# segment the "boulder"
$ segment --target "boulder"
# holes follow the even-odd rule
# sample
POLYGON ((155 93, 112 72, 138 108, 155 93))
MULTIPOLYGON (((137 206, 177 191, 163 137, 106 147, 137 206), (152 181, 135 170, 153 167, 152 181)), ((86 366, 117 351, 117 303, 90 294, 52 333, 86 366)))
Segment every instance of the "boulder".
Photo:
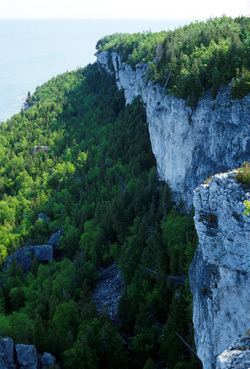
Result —
POLYGON ((1 338, 0 341, 0 369, 15 369, 16 367, 14 364, 14 343, 12 339, 8 337, 4 338, 1 338))
POLYGON ((59 242, 63 232, 62 230, 58 230, 58 231, 53 234, 52 234, 47 243, 55 248, 58 246, 59 242))
POLYGON ((38 153, 43 152, 47 153, 49 150, 49 146, 43 145, 38 145, 34 147, 33 150, 33 154, 34 154, 38 153))
POLYGON ((20 368, 21 369, 37 369, 38 362, 38 358, 36 349, 34 345, 18 344, 16 345, 17 361, 20 368))
POLYGON ((0 338, 0 369, 47 369, 51 368, 55 365, 56 361, 55 357, 51 354, 47 352, 44 352, 43 355, 37 353, 36 347, 34 345, 22 344, 14 344, 13 339, 9 337, 0 338))
POLYGON ((38 216, 37 220, 44 221, 42 222, 48 223, 49 222, 49 218, 45 213, 41 212, 38 214, 38 216))
POLYGON ((56 360, 54 356, 47 352, 45 352, 42 356, 41 362, 43 367, 48 368, 49 368, 55 364, 56 360))
POLYGON ((27 273, 31 268, 33 259, 35 258, 40 262, 49 262, 53 260, 53 247, 50 245, 44 244, 46 245, 26 246, 25 246, 19 249, 14 253, 8 257, 7 258, 5 262, 4 268, 7 269, 14 263, 16 263, 21 266, 24 272, 27 273))

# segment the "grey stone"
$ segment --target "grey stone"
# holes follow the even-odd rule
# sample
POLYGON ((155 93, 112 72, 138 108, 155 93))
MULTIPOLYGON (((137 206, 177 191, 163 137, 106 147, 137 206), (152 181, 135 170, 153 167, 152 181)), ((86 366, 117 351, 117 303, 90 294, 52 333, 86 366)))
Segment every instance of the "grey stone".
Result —
POLYGON ((38 361, 37 353, 36 349, 34 345, 18 344, 16 346, 17 360, 20 367, 20 369, 37 369, 38 361))
MULTIPOLYGON (((244 200, 249 199, 249 194, 235 178, 235 171, 227 173, 218 174, 211 178, 210 183, 201 185, 194 191, 195 225, 199 240, 199 245, 189 271, 191 288, 193 297, 193 320, 197 353, 203 364, 203 369, 215 369, 216 359, 250 327, 250 317, 249 313, 250 301, 250 244, 248 236, 250 231, 249 217, 244 215, 244 200)), ((231 368, 230 366, 217 366, 221 369, 231 368)), ((226 352, 222 358, 229 357, 226 352)), ((238 366, 232 366, 232 368, 238 369, 238 366)))
POLYGON ((8 337, 4 338, 0 338, 0 369, 15 369, 16 367, 14 364, 14 344, 12 339, 8 337))
POLYGON ((42 152, 47 153, 49 150, 49 146, 43 145, 38 145, 34 147, 33 150, 33 154, 39 153, 42 152))
POLYGON ((192 206, 193 190, 209 176, 219 172, 234 168, 240 165, 243 161, 250 160, 249 144, 250 140, 250 94, 242 99, 232 100, 229 86, 221 89, 214 100, 209 94, 200 100, 196 108, 192 109, 186 105, 185 100, 166 94, 164 88, 149 81, 146 76, 148 70, 147 65, 138 64, 135 68, 122 62, 121 57, 115 52, 101 52, 96 54, 98 63, 109 73, 115 74, 117 86, 124 91, 126 101, 129 105, 138 95, 145 105, 152 149, 156 159, 159 177, 170 184, 176 200, 182 199, 190 207, 192 206), (112 68, 109 64, 112 60, 112 68))
POLYGON ((49 221, 49 217, 44 213, 42 212, 38 214, 38 220, 42 221, 46 223, 49 221))
POLYGON ((40 262, 49 262, 53 260, 53 247, 50 245, 37 245, 39 246, 34 246, 34 257, 40 262))
POLYGON ((216 369, 249 369, 250 367, 250 335, 246 335, 237 340, 235 344, 218 356, 216 364, 216 369))
POLYGON ((101 270, 99 280, 93 294, 93 298, 95 302, 98 314, 100 314, 106 310, 111 320, 118 323, 118 312, 119 302, 121 298, 123 292, 124 284, 124 280, 121 272, 115 263, 107 268, 101 270))
POLYGON ((28 272, 30 270, 32 262, 34 246, 24 246, 16 251, 16 252, 7 257, 4 264, 4 268, 7 269, 14 263, 15 263, 21 266, 24 272, 28 272))
POLYGON ((25 246, 19 249, 14 253, 12 255, 8 256, 5 262, 4 267, 6 269, 8 269, 14 262, 21 266, 24 272, 26 273, 30 270, 32 263, 33 259, 35 258, 40 262, 49 262, 53 260, 53 247, 50 245, 37 245, 35 246, 25 246))
POLYGON ((58 246, 60 239, 63 233, 62 230, 60 230, 58 231, 53 234, 52 234, 47 243, 50 245, 52 245, 55 249, 58 246))
POLYGON ((37 369, 41 368, 46 369, 53 367, 56 362, 56 360, 54 356, 47 352, 42 355, 38 354, 34 345, 20 344, 14 345, 13 339, 8 337, 0 338, 0 369, 37 369))
POLYGON ((42 358, 41 362, 43 367, 49 368, 54 365, 56 361, 54 356, 49 353, 45 352, 42 357, 42 358))

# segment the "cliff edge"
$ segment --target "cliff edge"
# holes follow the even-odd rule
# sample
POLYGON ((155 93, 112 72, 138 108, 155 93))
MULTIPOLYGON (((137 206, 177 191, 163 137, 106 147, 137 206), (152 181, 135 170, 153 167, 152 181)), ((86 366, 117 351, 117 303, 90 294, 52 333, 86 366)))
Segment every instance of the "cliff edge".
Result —
POLYGON ((236 180, 236 171, 214 175, 208 184, 203 184, 194 191, 195 224, 199 240, 199 245, 190 268, 190 282, 193 298, 193 319, 197 354, 202 361, 204 369, 227 368, 216 363, 217 357, 230 347, 241 336, 250 328, 250 317, 249 313, 250 299, 250 217, 244 214, 244 201, 250 198, 250 193, 236 180))
POLYGON ((131 103, 136 96, 140 96, 145 105, 152 149, 156 158, 159 177, 170 184, 172 190, 177 201, 181 199, 190 207, 192 206, 193 190, 210 175, 237 167, 245 161, 250 159, 250 96, 236 100, 231 99, 230 87, 222 88, 214 100, 209 94, 199 101, 195 109, 191 109, 184 100, 165 93, 165 89, 159 85, 151 83, 147 77, 147 65, 139 64, 134 68, 128 64, 122 62, 120 55, 115 52, 103 51, 96 54, 98 63, 110 74, 114 74, 118 88, 123 89, 127 103, 131 103))

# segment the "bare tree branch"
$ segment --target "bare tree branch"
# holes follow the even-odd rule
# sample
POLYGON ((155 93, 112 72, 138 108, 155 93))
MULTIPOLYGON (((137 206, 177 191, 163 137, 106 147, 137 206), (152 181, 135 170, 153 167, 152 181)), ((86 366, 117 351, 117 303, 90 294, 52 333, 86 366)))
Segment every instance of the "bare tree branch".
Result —
POLYGON ((148 273, 154 274, 155 275, 162 279, 173 280, 175 283, 182 284, 184 285, 186 276, 184 275, 168 275, 160 273, 154 269, 148 268, 147 268, 140 266, 141 269, 148 273))
POLYGON ((175 331, 176 334, 186 346, 196 357, 197 355, 196 353, 189 344, 185 341, 183 337, 176 332, 175 331))

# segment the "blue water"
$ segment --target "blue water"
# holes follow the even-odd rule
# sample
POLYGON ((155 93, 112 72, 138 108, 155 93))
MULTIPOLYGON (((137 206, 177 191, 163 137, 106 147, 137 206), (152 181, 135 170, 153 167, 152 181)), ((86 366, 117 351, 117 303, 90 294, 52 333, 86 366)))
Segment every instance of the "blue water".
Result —
POLYGON ((24 101, 28 91, 33 92, 38 85, 40 85, 52 77, 65 71, 74 69, 80 66, 84 66, 94 61, 95 46, 97 41, 105 35, 117 32, 159 31, 165 29, 174 28, 185 23, 184 21, 157 21, 127 20, 125 21, 117 20, 30 20, 0 20, 0 122, 5 120, 20 110, 24 101))

